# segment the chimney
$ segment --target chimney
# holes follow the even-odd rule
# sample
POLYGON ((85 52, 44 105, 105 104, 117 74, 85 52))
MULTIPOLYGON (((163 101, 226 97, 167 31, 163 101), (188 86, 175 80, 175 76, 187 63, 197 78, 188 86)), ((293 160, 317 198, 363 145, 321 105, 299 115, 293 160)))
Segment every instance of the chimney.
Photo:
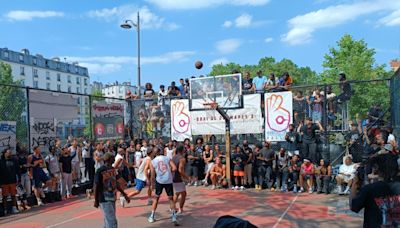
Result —
POLYGON ((395 73, 400 67, 400 60, 392 60, 390 63, 392 69, 395 73))

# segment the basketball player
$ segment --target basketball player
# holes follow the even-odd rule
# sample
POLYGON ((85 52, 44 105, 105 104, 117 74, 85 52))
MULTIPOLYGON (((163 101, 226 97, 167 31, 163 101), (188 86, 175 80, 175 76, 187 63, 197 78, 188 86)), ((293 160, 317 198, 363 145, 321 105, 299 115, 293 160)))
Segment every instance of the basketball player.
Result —
POLYGON ((185 170, 186 163, 185 154, 185 150, 183 145, 178 145, 176 149, 176 154, 172 159, 177 168, 177 171, 175 171, 173 179, 173 187, 175 191, 174 202, 175 206, 178 201, 180 195, 179 206, 179 208, 177 214, 182 214, 183 212, 183 208, 186 198, 187 193, 186 190, 185 184, 183 180, 187 180, 190 178, 186 175, 185 170))
POLYGON ((172 222, 176 225, 178 225, 176 216, 174 200, 173 199, 173 173, 177 170, 175 165, 173 161, 162 153, 158 153, 158 156, 154 158, 151 164, 151 176, 153 180, 154 176, 156 178, 155 185, 155 199, 152 206, 152 210, 151 214, 147 220, 151 223, 155 222, 155 212, 157 208, 160 196, 165 188, 166 193, 167 193, 170 205, 170 208, 172 212, 172 222))
POLYGON ((151 161, 154 157, 154 156, 158 151, 158 147, 155 147, 151 150, 147 150, 147 155, 143 160, 140 165, 136 174, 136 183, 135 190, 131 193, 128 194, 128 197, 131 198, 139 194, 146 185, 148 186, 148 192, 147 190, 148 198, 148 205, 152 205, 151 194, 152 196, 151 180, 150 171, 151 161))

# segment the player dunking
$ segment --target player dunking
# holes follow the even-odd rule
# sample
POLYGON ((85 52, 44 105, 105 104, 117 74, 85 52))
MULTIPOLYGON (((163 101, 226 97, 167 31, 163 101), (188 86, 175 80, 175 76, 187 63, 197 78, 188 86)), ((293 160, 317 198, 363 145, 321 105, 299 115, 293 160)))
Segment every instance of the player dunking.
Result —
POLYGON ((173 173, 177 170, 175 165, 173 161, 168 157, 163 155, 163 153, 158 153, 157 157, 153 159, 150 166, 151 168, 151 176, 153 180, 154 176, 156 178, 155 189, 155 199, 152 206, 152 210, 151 214, 147 220, 151 223, 155 222, 155 212, 157 208, 160 196, 164 188, 167 193, 170 205, 170 208, 172 212, 172 222, 176 225, 178 225, 176 216, 174 200, 173 199, 174 194, 173 191, 173 173))

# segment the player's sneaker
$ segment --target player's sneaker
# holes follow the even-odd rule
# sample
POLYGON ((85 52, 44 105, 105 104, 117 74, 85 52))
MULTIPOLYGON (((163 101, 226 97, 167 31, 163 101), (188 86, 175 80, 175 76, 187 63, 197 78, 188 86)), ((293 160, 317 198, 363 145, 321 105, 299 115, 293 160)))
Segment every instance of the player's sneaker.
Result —
POLYGON ((177 217, 175 213, 173 213, 172 216, 172 222, 175 226, 179 226, 178 225, 177 217))
POLYGON ((154 223, 155 221, 155 220, 154 216, 150 215, 148 218, 148 222, 150 223, 154 223))
POLYGON ((120 197, 120 203, 121 207, 123 207, 124 209, 126 202, 126 201, 124 197, 120 197))

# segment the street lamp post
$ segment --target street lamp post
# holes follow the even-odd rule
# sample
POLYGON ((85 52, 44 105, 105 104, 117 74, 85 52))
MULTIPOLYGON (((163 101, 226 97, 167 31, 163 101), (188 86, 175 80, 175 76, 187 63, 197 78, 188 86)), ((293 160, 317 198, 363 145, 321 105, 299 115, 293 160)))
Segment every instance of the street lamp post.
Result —
POLYGON ((138 96, 141 97, 141 75, 140 56, 140 16, 138 11, 137 14, 137 19, 136 23, 131 20, 126 20, 125 23, 121 24, 121 27, 125 29, 131 29, 132 27, 136 27, 137 35, 137 80, 138 92, 138 96))

